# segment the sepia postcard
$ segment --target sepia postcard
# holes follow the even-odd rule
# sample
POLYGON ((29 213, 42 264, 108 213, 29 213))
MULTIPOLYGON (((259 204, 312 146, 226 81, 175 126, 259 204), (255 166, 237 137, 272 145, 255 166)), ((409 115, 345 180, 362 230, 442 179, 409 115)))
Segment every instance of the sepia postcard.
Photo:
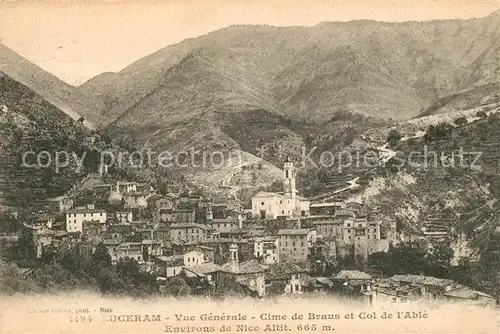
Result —
POLYGON ((0 333, 477 333, 500 334, 500 0, 490 1, 279 1, 13 1, 0 0, 0 333))

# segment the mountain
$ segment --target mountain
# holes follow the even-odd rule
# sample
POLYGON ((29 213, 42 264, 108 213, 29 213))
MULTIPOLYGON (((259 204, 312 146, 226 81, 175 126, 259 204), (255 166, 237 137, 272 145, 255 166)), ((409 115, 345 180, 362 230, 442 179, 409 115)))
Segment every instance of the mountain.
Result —
MULTIPOLYGON (((56 170, 54 161, 56 152, 67 152, 71 157, 74 152, 78 157, 82 157, 86 149, 84 145, 85 139, 90 134, 86 128, 36 93, 4 73, 0 71, 0 206, 18 206, 26 208, 38 204, 47 198, 61 195, 72 187, 82 176, 86 172, 85 163, 83 169, 78 169, 75 159, 71 159, 67 166, 56 170), (47 153, 40 154, 40 165, 36 166, 36 155, 44 151, 50 154, 51 160, 47 160, 47 153), (27 164, 34 165, 31 167, 23 165, 23 157, 26 152, 33 152, 25 156, 27 164)), ((67 160, 61 156, 60 160, 63 164, 67 160)))
MULTIPOLYGON (((483 85, 470 90, 463 91, 441 98, 418 116, 419 117, 424 117, 434 115, 445 114, 454 111, 475 108, 479 108, 486 112, 491 109, 497 107, 500 103, 500 82, 483 85)), ((498 77, 500 77, 500 73, 498 73, 498 77)))
POLYGON ((407 118, 415 116, 441 97, 480 85, 498 82, 499 16, 498 11, 483 19, 419 22, 389 23, 369 21, 355 21, 344 23, 323 23, 311 27, 231 26, 163 49, 132 64, 118 73, 105 73, 90 80, 79 88, 86 96, 95 95, 102 99, 104 109, 95 109, 88 117, 103 125, 113 122, 117 127, 129 123, 174 122, 180 117, 187 118, 207 112, 226 110, 234 112, 263 109, 302 120, 322 122, 331 118, 339 111, 351 111, 379 118, 407 118))
POLYGON ((172 149, 180 146, 211 150, 222 145, 258 155, 261 148, 266 149, 266 160, 281 166, 284 154, 275 154, 283 147, 286 154, 300 157, 302 149, 316 147, 334 152, 339 151, 364 132, 386 126, 394 121, 419 116, 421 112, 460 92, 475 92, 483 97, 482 86, 493 92, 498 85, 499 63, 495 61, 498 52, 500 16, 495 13, 482 19, 394 23, 359 21, 343 23, 322 23, 312 27, 231 26, 163 49, 134 63, 118 73, 106 73, 90 80, 79 88, 86 95, 98 96, 107 105, 105 109, 88 116, 104 126, 111 136, 141 147, 149 146, 155 149, 172 149), (191 130, 191 136, 175 136, 182 128, 191 130))
MULTIPOLYGON (((365 145, 359 136, 371 132, 379 134, 379 141, 385 141, 392 124, 416 117, 447 112, 443 107, 457 96, 471 96, 471 104, 477 105, 477 96, 484 98, 483 90, 493 91, 498 86, 500 15, 498 11, 485 18, 468 20, 446 20, 423 22, 388 23, 363 20, 343 23, 326 22, 310 27, 232 26, 167 47, 139 60, 117 73, 104 73, 75 88, 55 82, 51 91, 44 90, 38 79, 42 74, 29 77, 38 68, 16 69, 18 77, 48 100, 56 99, 72 107, 118 142, 133 149, 167 150, 173 153, 191 150, 226 153, 233 150, 251 155, 251 169, 259 167, 259 153, 264 152, 264 160, 280 166, 285 154, 300 158, 304 149, 319 147, 318 154, 322 151, 338 152, 347 146, 365 145)), ((214 184, 228 182, 223 173, 217 173, 214 184)), ((184 168, 187 174, 192 175, 193 170, 184 168)), ((457 102, 454 110, 465 105, 457 102)))
MULTIPOLYGON (((99 109, 103 107, 99 105, 100 101, 96 100, 91 96, 82 96, 78 89, 66 83, 32 63, 15 52, 0 43, 0 71, 2 71, 13 79, 21 83, 35 92, 61 110, 73 119, 78 120, 82 115, 91 114, 93 109, 99 109)), ((93 128, 93 124, 86 119, 84 123, 88 128, 93 128)))

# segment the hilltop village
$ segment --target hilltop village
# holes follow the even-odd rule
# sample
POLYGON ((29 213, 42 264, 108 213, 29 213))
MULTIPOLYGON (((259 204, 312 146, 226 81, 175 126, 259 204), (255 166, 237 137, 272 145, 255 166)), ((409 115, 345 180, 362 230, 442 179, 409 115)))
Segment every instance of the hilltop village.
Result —
MULTIPOLYGON (((206 198, 191 192, 159 195, 151 185, 134 182, 117 181, 109 184, 98 177, 90 177, 78 188, 63 196, 49 199, 47 209, 37 212, 23 227, 34 256, 47 262, 55 261, 59 254, 75 250, 73 261, 80 263, 84 258, 95 257, 97 253, 109 260, 110 266, 135 266, 140 272, 155 280, 154 284, 160 291, 171 289, 172 281, 187 287, 192 295, 213 295, 215 290, 224 294, 236 289, 241 294, 259 298, 285 294, 335 294, 374 304, 387 302, 396 303, 446 301, 490 306, 495 304, 495 298, 451 280, 421 275, 386 275, 370 267, 369 261, 408 241, 397 229, 396 220, 384 216, 376 210, 367 210, 363 204, 345 201, 313 202, 301 196, 296 188, 296 168, 288 158, 283 165, 283 192, 258 192, 251 198, 251 208, 244 208, 238 200, 233 198, 206 198)), ((27 268, 22 272, 25 278, 36 275, 36 270, 27 268)), ((101 291, 105 285, 110 289, 110 283, 100 282, 101 291)))

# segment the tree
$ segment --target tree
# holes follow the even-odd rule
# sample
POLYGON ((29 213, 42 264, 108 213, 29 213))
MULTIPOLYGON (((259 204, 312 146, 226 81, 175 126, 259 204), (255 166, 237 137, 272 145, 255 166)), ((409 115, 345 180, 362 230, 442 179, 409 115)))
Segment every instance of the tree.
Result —
POLYGON ((37 283, 45 290, 50 292, 51 291, 63 290, 68 287, 68 283, 72 277, 71 273, 58 263, 52 264, 44 264, 40 267, 35 270, 33 274, 37 283))
POLYGON ((139 233, 131 232, 133 233, 128 234, 125 239, 126 239, 127 242, 142 242, 143 240, 143 236, 139 233))
POLYGON ((116 266, 116 270, 120 278, 124 280, 126 282, 130 284, 135 284, 139 271, 140 270, 138 264, 134 259, 128 258, 123 258, 125 259, 120 259, 116 266))
POLYGON ((116 272, 110 268, 103 268, 99 273, 97 279, 98 286, 101 293, 108 294, 123 294, 127 291, 127 287, 126 283, 122 280, 116 272))
POLYGON ((55 259, 56 253, 53 247, 49 245, 49 246, 44 247, 41 257, 41 260, 43 263, 50 264, 55 262, 55 259))
POLYGON ((101 157, 100 152, 94 149, 89 149, 91 150, 86 150, 85 153, 84 165, 87 170, 93 172, 98 172, 101 161, 101 157))
POLYGON ((397 129, 392 129, 389 133, 387 138, 387 142, 388 142, 390 146, 394 146, 401 140, 402 136, 399 131, 395 130, 397 129))
POLYGON ((241 297, 246 295, 246 291, 241 285, 237 283, 235 279, 230 277, 220 276, 217 282, 216 288, 214 292, 214 296, 219 298, 230 297, 241 297))
POLYGON ((468 123, 467 119, 464 117, 460 117, 456 119, 455 118, 454 124, 458 126, 460 126, 464 125, 468 123))
POLYGON ((191 294, 191 290, 189 286, 185 281, 185 280, 180 277, 173 277, 167 281, 165 287, 162 291, 164 295, 168 296, 177 297, 183 297, 191 294))
POLYGON ((111 256, 110 256, 106 247, 103 243, 99 243, 96 247, 96 248, 92 255, 92 262, 95 264, 101 264, 105 266, 111 266, 111 256))
POLYGON ((78 258, 77 249, 75 248, 71 248, 69 249, 68 249, 63 252, 59 262, 63 267, 72 272, 77 272, 80 268, 78 258))
POLYGON ((141 272, 138 263, 134 259, 126 258, 119 261, 116 266, 116 271, 120 279, 128 286, 135 288, 129 292, 133 293, 131 294, 148 295, 158 292, 158 287, 155 276, 145 272, 141 272))
POLYGON ((449 277, 451 261, 453 257, 454 253, 452 248, 444 244, 442 244, 433 247, 431 251, 427 254, 425 259, 426 263, 425 274, 445 278, 449 277))
POLYGON ((434 125, 430 125, 427 130, 425 135, 424 136, 424 140, 427 141, 435 140, 443 138, 450 136, 452 131, 453 127, 452 125, 446 122, 441 122, 435 126, 434 125))
POLYGON ((101 137, 103 141, 105 144, 105 145, 109 146, 112 142, 111 136, 110 138, 108 135, 104 135, 101 137))
POLYGON ((425 267, 425 252, 421 249, 408 244, 409 245, 402 245, 397 247, 393 247, 388 251, 386 260, 382 268, 385 273, 390 276, 397 274, 423 274, 425 267))
POLYGON ((32 238, 33 238, 32 231, 26 228, 23 228, 20 236, 16 243, 13 245, 13 249, 11 253, 15 256, 12 260, 18 261, 25 260, 32 260, 36 258, 36 252, 33 245, 32 238))
POLYGON ((106 247, 100 242, 96 247, 90 258, 90 266, 87 271, 93 276, 95 277, 100 273, 101 269, 109 267, 112 265, 111 257, 108 252, 106 247))
POLYGON ((487 116, 486 112, 482 111, 479 111, 476 113, 476 117, 479 117, 483 119, 487 118, 487 116))
POLYGON ((371 265, 379 267, 383 267, 386 262, 388 261, 387 259, 388 257, 387 253, 383 252, 375 252, 377 253, 373 253, 368 256, 368 263, 371 265))
POLYGON ((280 180, 274 180, 272 184, 264 188, 263 190, 269 192, 277 192, 282 191, 283 187, 282 181, 280 180))
POLYGON ((27 293, 37 289, 36 285, 25 279, 20 273, 19 269, 17 265, 0 260, 0 294, 12 295, 19 292, 23 293, 27 293))
POLYGON ((20 220, 16 218, 15 217, 12 213, 13 212, 0 212, 0 231, 2 232, 6 232, 10 233, 18 231, 22 224, 20 220))

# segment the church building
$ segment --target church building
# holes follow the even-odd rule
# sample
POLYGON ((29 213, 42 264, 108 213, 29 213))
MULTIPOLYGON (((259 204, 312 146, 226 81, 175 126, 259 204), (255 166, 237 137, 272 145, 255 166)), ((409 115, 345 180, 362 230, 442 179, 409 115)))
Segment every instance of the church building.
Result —
POLYGON ((288 157, 284 164, 283 171, 284 175, 283 184, 283 192, 267 192, 261 191, 252 197, 252 214, 254 218, 269 219, 275 219, 280 216, 285 217, 290 217, 309 216, 310 202, 305 198, 298 195, 298 191, 296 189, 296 171, 293 163, 288 157))

